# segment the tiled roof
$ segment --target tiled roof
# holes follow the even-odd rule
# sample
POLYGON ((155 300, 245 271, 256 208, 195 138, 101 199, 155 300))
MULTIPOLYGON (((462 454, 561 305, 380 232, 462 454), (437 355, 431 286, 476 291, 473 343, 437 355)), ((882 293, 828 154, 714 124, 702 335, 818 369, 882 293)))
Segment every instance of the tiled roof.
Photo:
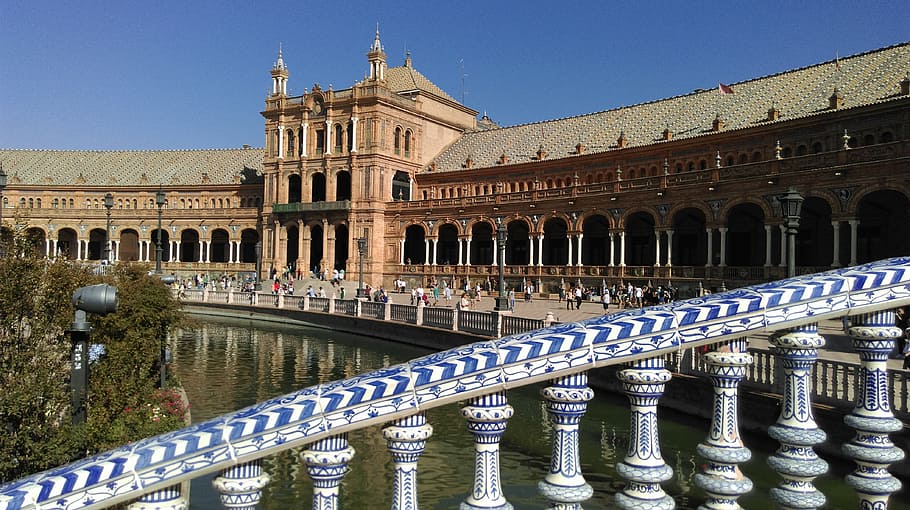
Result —
POLYGON ((617 139, 624 133, 627 147, 642 146, 662 142, 662 131, 668 128, 673 132, 673 139, 697 137, 712 133, 712 124, 718 114, 725 124, 724 131, 745 128, 767 123, 768 111, 773 105, 779 112, 779 120, 784 121, 828 111, 829 99, 836 86, 844 99, 843 109, 884 101, 898 95, 901 81, 910 72, 910 42, 889 47, 839 59, 839 73, 833 61, 733 84, 734 94, 721 95, 717 87, 670 98, 581 116, 467 133, 434 160, 437 171, 461 170, 469 156, 475 167, 494 167, 502 154, 508 155, 508 164, 526 163, 537 159, 536 154, 541 146, 546 153, 545 159, 572 157, 579 142, 586 147, 585 153, 602 152, 617 148, 617 139))
POLYGON ((261 181, 263 149, 240 149, 136 151, 40 150, 16 150, 0 149, 0 161, 11 185, 108 186, 234 184, 261 181))
POLYGON ((385 76, 389 89, 393 92, 398 93, 406 91, 419 90, 454 102, 455 100, 411 66, 407 65, 405 66, 389 68, 386 71, 385 76))

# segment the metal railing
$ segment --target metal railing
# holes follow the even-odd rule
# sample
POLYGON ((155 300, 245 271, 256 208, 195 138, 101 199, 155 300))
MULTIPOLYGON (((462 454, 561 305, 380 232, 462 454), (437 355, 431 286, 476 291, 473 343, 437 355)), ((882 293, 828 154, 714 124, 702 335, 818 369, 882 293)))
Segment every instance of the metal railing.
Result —
MULTIPOLYGON (((770 463, 784 480, 771 497, 781 506, 793 503, 790 487, 800 486, 800 500, 825 501, 810 481, 828 468, 819 464, 811 446, 825 440, 807 407, 814 395, 856 396, 856 405, 846 421, 857 435, 843 450, 859 467, 845 482, 855 489, 863 508, 887 508, 887 499, 901 484, 887 472, 889 464, 903 458, 903 452, 889 441, 888 434, 902 426, 892 415, 888 398, 906 390, 906 378, 898 389, 886 389, 887 357, 901 331, 894 326, 894 308, 910 305, 910 257, 760 285, 657 307, 631 310, 451 349, 341 381, 304 389, 192 426, 0 486, 0 509, 76 508, 93 509, 139 499, 138 508, 185 508, 178 484, 212 471, 221 473, 212 481, 226 505, 254 505, 269 477, 262 472, 260 458, 305 445, 302 457, 316 484, 312 508, 338 508, 338 489, 352 454, 345 432, 381 424, 394 461, 394 508, 416 508, 416 459, 430 434, 424 410, 466 401, 463 414, 475 439, 474 491, 466 487, 468 508, 506 508, 499 482, 498 441, 512 412, 505 397, 508 389, 550 380, 542 393, 550 419, 562 425, 553 434, 553 461, 540 486, 541 496, 556 504, 579 504, 590 497, 577 456, 577 425, 592 394, 585 373, 606 366, 625 365, 618 374, 635 410, 627 454, 616 469, 626 482, 615 498, 622 509, 673 506, 659 484, 673 471, 659 456, 656 406, 666 384, 672 384, 667 362, 708 374, 714 385, 714 418, 708 436, 698 452, 710 460, 694 480, 712 504, 737 498, 752 486, 737 467, 744 459, 736 421, 736 387, 750 365, 758 367, 751 378, 779 388, 783 378, 781 413, 771 435, 783 445, 770 463), (812 375, 819 347, 825 344, 816 327, 819 320, 849 317, 849 332, 861 361, 857 370, 834 363, 812 375), (771 356, 744 351, 747 336, 771 333, 771 356), (700 346, 711 346, 700 358, 687 353, 700 346), (852 373, 852 384, 840 383, 840 374, 852 373)), ((458 311, 458 326, 470 325, 479 331, 489 329, 491 313, 458 311)), ((359 302, 360 315, 387 316, 383 303, 359 302)), ((188 290, 182 298, 192 302, 207 295, 188 290)))

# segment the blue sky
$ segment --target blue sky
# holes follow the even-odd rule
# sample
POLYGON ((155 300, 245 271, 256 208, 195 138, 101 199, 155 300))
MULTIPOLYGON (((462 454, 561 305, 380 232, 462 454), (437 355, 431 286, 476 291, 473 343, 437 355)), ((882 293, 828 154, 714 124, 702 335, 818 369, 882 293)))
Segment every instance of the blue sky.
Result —
POLYGON ((455 98, 506 126, 600 111, 750 79, 910 40, 910 1, 727 1, 723 2, 507 1, 485 0, 385 2, 380 0, 343 2, 173 1, 104 1, 62 2, 6 0, 0 2, 0 147, 38 149, 182 149, 262 146, 264 125, 260 115, 270 83, 269 72, 281 43, 290 73, 291 94, 299 94, 317 82, 323 87, 348 88, 367 73, 366 54, 378 23, 390 66, 402 65, 406 51, 410 51, 414 67, 455 98))

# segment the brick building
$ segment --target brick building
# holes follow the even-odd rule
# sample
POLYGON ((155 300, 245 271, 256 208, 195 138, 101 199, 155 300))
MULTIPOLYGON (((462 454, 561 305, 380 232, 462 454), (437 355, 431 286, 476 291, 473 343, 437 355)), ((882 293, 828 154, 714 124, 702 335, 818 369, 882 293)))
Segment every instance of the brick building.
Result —
POLYGON ((455 100, 421 74, 408 56, 401 67, 388 67, 378 32, 366 57, 368 75, 349 89, 333 90, 315 84, 296 97, 286 94, 291 75, 280 54, 271 71, 272 88, 265 101, 265 148, 206 151, 71 151, 1 150, 0 161, 9 178, 3 193, 3 218, 29 224, 44 252, 89 260, 102 259, 106 214, 103 195, 112 192, 113 259, 154 261, 158 208, 153 198, 160 185, 168 198, 162 208, 165 267, 170 270, 251 271, 260 255, 264 276, 270 268, 299 267, 304 271, 343 269, 355 280, 359 267, 358 238, 364 238, 364 280, 380 286, 402 277, 413 283, 433 278, 462 283, 496 280, 500 251, 497 230, 507 231, 504 265, 508 284, 520 287, 530 282, 546 292, 569 280, 596 286, 630 280, 685 288, 735 286, 787 276, 787 232, 781 200, 791 187, 804 198, 795 245, 796 272, 812 272, 910 253, 910 44, 900 44, 751 80, 581 116, 502 128, 455 100))

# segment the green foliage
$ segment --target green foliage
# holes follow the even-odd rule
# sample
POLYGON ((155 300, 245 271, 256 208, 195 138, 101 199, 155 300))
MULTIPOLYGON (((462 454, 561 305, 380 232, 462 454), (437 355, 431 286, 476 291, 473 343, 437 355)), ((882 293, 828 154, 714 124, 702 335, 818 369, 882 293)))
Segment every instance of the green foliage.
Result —
POLYGON ((104 345, 106 355, 91 365, 88 400, 88 421, 82 426, 72 426, 69 382, 70 370, 70 343, 67 331, 74 316, 71 298, 76 288, 100 282, 101 278, 74 261, 60 259, 49 261, 38 256, 37 243, 26 235, 25 226, 14 231, 4 230, 0 244, 3 254, 0 264, 0 483, 63 464, 81 457, 183 426, 186 410, 177 391, 158 388, 160 351, 166 332, 182 321, 178 304, 165 284, 147 274, 148 268, 140 265, 119 264, 103 281, 117 287, 120 301, 117 312, 104 317, 88 314, 92 326, 91 343, 104 345))

